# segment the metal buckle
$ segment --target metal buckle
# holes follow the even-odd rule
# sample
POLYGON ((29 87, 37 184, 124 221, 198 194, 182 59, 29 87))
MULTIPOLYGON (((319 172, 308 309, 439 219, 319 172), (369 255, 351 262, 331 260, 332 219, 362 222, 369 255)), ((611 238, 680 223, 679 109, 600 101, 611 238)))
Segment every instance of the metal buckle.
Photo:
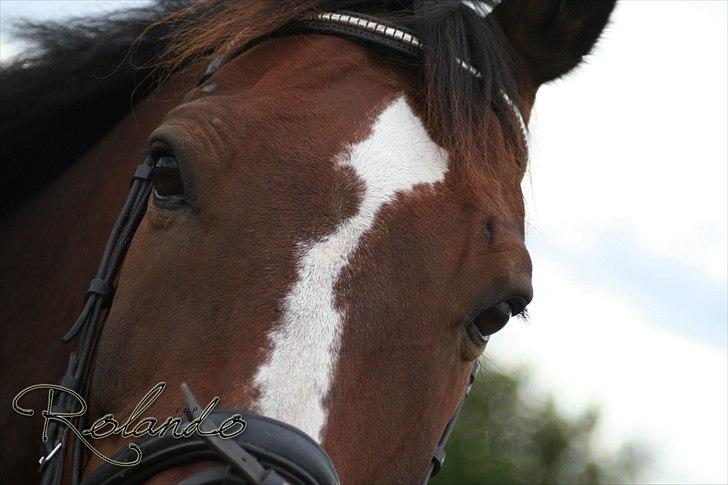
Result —
POLYGON ((60 448, 62 446, 62 442, 59 442, 47 456, 41 456, 39 460, 39 464, 42 468, 47 462, 49 460, 53 457, 60 448))

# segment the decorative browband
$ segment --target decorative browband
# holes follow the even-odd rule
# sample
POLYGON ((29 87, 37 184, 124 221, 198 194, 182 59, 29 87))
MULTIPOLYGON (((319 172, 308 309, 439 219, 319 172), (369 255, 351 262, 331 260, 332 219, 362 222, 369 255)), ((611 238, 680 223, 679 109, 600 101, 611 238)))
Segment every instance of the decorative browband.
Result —
MULTIPOLYGON (((309 14, 289 24, 271 35, 280 36, 300 33, 327 34, 344 37, 357 42, 369 44, 390 49, 416 60, 421 58, 423 45, 412 30, 405 27, 388 24, 379 19, 362 14, 345 11, 337 12, 321 12, 309 14)), ((223 57, 214 59, 210 64, 200 80, 199 85, 203 83, 232 58, 236 57, 241 51, 249 48, 257 42, 253 42, 223 57)), ((521 113, 505 92, 500 92, 503 98, 516 115, 522 132, 525 138, 527 131, 525 121, 521 113)), ((455 57, 456 63, 477 79, 483 78, 481 71, 459 57, 455 57)), ((493 7, 483 2, 471 2, 465 4, 472 8, 484 18, 492 11, 493 7)))
MULTIPOLYGON (((308 15, 296 23, 297 29, 306 26, 318 30, 332 30, 343 35, 349 34, 359 39, 365 36, 364 40, 370 40, 380 44, 384 40, 388 40, 387 46, 415 58, 421 54, 422 44, 412 31, 401 26, 397 27, 383 23, 379 20, 360 14, 354 15, 347 12, 322 12, 308 15), (367 36, 368 32, 372 37, 367 36)), ((455 61, 476 78, 482 78, 482 74, 473 66, 456 56, 455 61)))
MULTIPOLYGON (((400 26, 396 26, 385 23, 381 20, 361 14, 344 11, 337 12, 321 12, 306 15, 283 30, 287 33, 326 33, 346 37, 358 42, 367 42, 372 44, 389 48, 415 59, 419 59, 422 53, 423 45, 412 30, 400 26)), ((527 128, 524 118, 520 111, 504 91, 500 94, 516 116, 524 138, 526 138, 527 128)), ((464 69, 478 79, 483 78, 482 74, 477 68, 456 56, 455 61, 464 69)), ((484 18, 492 12, 493 7, 483 2, 471 2, 475 6, 471 6, 478 14, 484 18)))

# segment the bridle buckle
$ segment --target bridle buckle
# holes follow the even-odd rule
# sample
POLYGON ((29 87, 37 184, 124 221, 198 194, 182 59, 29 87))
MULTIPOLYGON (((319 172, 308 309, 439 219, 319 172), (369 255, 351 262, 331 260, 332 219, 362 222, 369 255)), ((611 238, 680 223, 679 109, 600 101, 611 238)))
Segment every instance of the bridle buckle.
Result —
POLYGON ((39 464, 41 468, 42 469, 45 464, 56 454, 61 447, 63 442, 59 442, 50 452, 47 456, 41 456, 39 460, 39 464))

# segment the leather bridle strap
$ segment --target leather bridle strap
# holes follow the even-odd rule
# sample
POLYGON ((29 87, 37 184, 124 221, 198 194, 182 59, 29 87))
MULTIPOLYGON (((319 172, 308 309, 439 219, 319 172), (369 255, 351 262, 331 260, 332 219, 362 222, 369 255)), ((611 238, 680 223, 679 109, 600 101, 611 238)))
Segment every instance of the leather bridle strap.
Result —
MULTIPOLYGON (((285 482, 272 468, 267 470, 260 464, 256 458, 232 441, 226 440, 213 435, 203 434, 202 436, 209 448, 216 452, 219 457, 223 459, 251 485, 284 485, 285 482)), ((198 418, 200 414, 198 411, 200 407, 187 384, 182 383, 182 391, 186 405, 185 409, 190 420, 198 418)))
MULTIPOLYGON (((158 436, 140 438, 135 444, 141 454, 141 461, 135 466, 121 467, 105 462, 84 481, 83 485, 122 485, 141 484, 167 470, 177 469, 181 466, 207 461, 215 461, 208 467, 191 471, 192 475, 184 478, 179 485, 230 484, 245 484, 336 485, 340 483, 331 460, 315 441, 299 429, 277 420, 245 411, 214 410, 204 418, 204 422, 195 421, 189 414, 182 418, 178 431, 183 432, 189 423, 198 422, 200 430, 220 429, 222 423, 237 414, 246 424, 245 430, 233 437, 223 440, 229 445, 223 450, 216 445, 212 446, 200 432, 184 437, 175 437, 173 429, 158 436), (251 457, 259 463, 260 469, 252 462, 251 457), (260 473, 261 468, 275 472, 260 473), (243 465, 237 463, 240 459, 248 461, 243 465)), ((127 447, 114 454, 113 459, 120 462, 128 462, 139 454, 127 447)))
MULTIPOLYGON (((292 22, 269 34, 267 38, 288 36, 299 34, 321 34, 338 36, 370 46, 382 48, 388 51, 394 51, 412 60, 419 60, 421 56, 421 45, 415 36, 414 31, 403 27, 386 24, 381 20, 362 14, 343 11, 310 14, 292 22)), ((239 55, 266 38, 258 38, 227 54, 215 59, 211 62, 197 84, 202 84, 223 66, 239 55)))
MULTIPOLYGON (((75 351, 71 352, 68 365, 60 384, 86 397, 89 367, 100 333, 100 323, 111 303, 114 293, 114 281, 133 236, 146 211, 147 203, 152 188, 151 177, 153 171, 152 160, 148 158, 136 168, 132 178, 129 194, 113 228, 102 256, 100 264, 86 294, 84 307, 79 317, 63 339, 66 343, 79 335, 79 340, 75 351)), ((70 429, 53 420, 48 425, 39 462, 42 472, 41 484, 46 485, 60 485, 64 474, 64 465, 70 429)), ((69 393, 58 391, 51 396, 53 412, 73 413, 78 401, 69 393)), ((72 464, 73 483, 80 481, 83 453, 81 440, 75 440, 72 464)), ((78 429, 82 429, 84 421, 82 416, 76 424, 78 429)))
MULTIPOLYGON (((377 18, 362 14, 346 11, 320 12, 308 15, 287 25, 271 35, 282 36, 294 34, 327 34, 342 37, 372 47, 377 47, 389 51, 394 51, 414 61, 418 61, 422 59, 424 45, 413 30, 405 27, 391 24, 377 18)), ((511 109, 517 120, 523 136, 527 135, 527 125, 524 116, 506 93, 501 91, 500 95, 511 109)), ((482 79, 483 75, 479 69, 461 57, 454 57, 453 61, 470 74, 477 79, 482 79)), ((237 56, 241 51, 231 53, 229 57, 221 58, 212 63, 203 77, 203 82, 231 58, 237 56)), ((492 8, 485 5, 479 6, 479 11, 484 17, 492 13, 492 8)), ((251 46, 245 46, 245 50, 251 46)))
POLYGON ((385 48, 390 51, 395 51, 415 60, 420 58, 422 45, 413 30, 407 28, 386 23, 380 19, 362 14, 345 11, 323 12, 311 14, 286 26, 280 32, 287 35, 295 33, 303 33, 326 34, 346 37, 356 41, 385 48))
POLYGON ((463 394, 454 414, 447 424, 435 450, 432 460, 427 469, 422 483, 425 484, 440 471, 444 463, 446 454, 445 447, 464 404, 466 398, 469 394, 471 388, 479 369, 479 362, 476 360, 473 365, 463 394))
MULTIPOLYGON (((341 37, 372 47, 378 47, 388 51, 394 51, 413 61, 419 61, 422 56, 423 45, 417 37, 414 31, 408 28, 391 24, 379 19, 363 14, 345 11, 323 12, 311 14, 290 23, 270 34, 269 37, 280 37, 298 34, 323 34, 341 37)), ((244 46, 212 61, 199 81, 199 84, 203 83, 228 62, 264 39, 260 38, 244 46)), ((483 77, 479 70, 459 57, 453 59, 463 68, 476 78, 483 77)))

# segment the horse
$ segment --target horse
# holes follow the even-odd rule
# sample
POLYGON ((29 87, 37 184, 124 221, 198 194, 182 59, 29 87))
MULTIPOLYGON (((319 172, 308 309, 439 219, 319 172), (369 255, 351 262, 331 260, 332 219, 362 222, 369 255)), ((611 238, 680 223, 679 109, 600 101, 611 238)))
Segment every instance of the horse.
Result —
MULTIPOLYGON (((324 463, 324 481, 347 483, 420 483, 441 465, 443 442, 490 336, 523 311, 532 297, 530 257, 524 243, 524 209, 520 185, 527 167, 526 125, 539 87, 572 71, 597 42, 614 6, 614 1, 506 0, 499 3, 421 0, 343 0, 219 1, 161 2, 111 15, 53 24, 26 24, 20 33, 36 43, 29 54, 3 67, 0 129, 3 153, 2 274, 2 470, 9 484, 36 481, 41 435, 61 436, 63 425, 42 423, 63 392, 16 394, 33 384, 55 382, 74 386, 87 403, 85 423, 109 416, 130 416, 147 391, 164 382, 149 411, 157 418, 186 414, 188 422, 199 415, 187 408, 210 402, 246 412, 248 445, 269 425, 286 437, 276 447, 299 439, 304 458, 324 463), (78 297, 87 291, 85 318, 99 325, 81 332, 88 369, 64 374, 70 347, 60 340, 85 303, 78 297), (113 246, 120 270, 103 279, 93 277, 122 205, 122 237, 113 246), (31 419, 10 409, 14 396, 38 413, 31 419)), ((205 437, 215 454, 182 455, 169 451, 170 463, 143 476, 149 483, 241 481, 251 469, 267 473, 276 468, 249 447, 205 437)), ((44 442, 41 466, 58 470, 48 483, 83 479, 96 484, 99 470, 113 467, 99 457, 127 456, 129 440, 117 434, 92 442, 99 454, 76 453, 81 438, 44 442)), ((296 459, 281 452, 277 458, 295 468, 296 459)), ((290 484, 300 482, 278 470, 290 484)))

